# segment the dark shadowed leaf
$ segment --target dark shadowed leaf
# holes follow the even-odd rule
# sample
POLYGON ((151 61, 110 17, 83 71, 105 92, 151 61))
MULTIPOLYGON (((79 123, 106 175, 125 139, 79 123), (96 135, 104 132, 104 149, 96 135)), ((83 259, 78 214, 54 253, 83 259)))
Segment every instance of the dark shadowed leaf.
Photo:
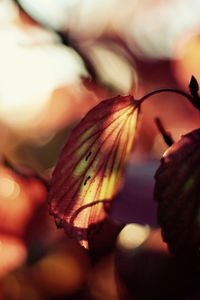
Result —
POLYGON ((91 110, 72 132, 72 133, 60 156, 52 177, 49 199, 50 212, 55 218, 58 227, 62 227, 70 236, 75 237, 80 241, 83 246, 87 247, 87 229, 91 225, 101 221, 105 216, 104 204, 111 200, 119 190, 121 179, 125 164, 132 148, 133 142, 135 135, 139 107, 139 103, 134 100, 132 96, 122 97, 118 96, 104 101, 91 110))

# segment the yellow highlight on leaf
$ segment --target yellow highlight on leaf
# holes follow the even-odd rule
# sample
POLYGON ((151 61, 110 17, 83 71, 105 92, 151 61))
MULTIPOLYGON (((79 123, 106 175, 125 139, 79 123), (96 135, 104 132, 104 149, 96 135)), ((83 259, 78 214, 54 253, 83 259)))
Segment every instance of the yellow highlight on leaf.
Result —
POLYGON ((121 96, 103 101, 89 112, 73 131, 60 156, 53 174, 49 199, 50 207, 50 213, 53 214, 56 220, 65 230, 68 234, 77 238, 85 247, 87 244, 87 236, 89 227, 101 221, 105 216, 104 203, 110 202, 119 190, 123 173, 133 145, 138 117, 139 103, 134 100, 132 96, 122 97, 121 96))

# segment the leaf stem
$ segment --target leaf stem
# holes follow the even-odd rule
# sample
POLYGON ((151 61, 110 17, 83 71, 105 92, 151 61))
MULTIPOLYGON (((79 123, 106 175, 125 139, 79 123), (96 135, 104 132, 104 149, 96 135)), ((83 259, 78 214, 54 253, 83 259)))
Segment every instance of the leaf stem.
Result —
POLYGON ((192 96, 191 96, 187 93, 183 91, 177 89, 171 88, 165 88, 161 89, 155 90, 151 92, 150 92, 138 100, 142 103, 148 99, 149 98, 157 94, 163 93, 166 92, 174 93, 180 95, 184 97, 194 106, 194 100, 192 96))

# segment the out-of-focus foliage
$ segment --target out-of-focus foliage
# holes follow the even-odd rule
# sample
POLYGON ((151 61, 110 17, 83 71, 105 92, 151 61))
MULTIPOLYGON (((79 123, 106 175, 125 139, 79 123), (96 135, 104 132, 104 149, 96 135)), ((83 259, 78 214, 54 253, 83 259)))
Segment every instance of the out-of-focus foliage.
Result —
POLYGON ((157 227, 155 212, 155 204, 152 200, 153 186, 153 175, 158 164, 158 160, 166 149, 164 142, 154 123, 154 118, 159 116, 176 141, 183 134, 200 126, 199 115, 182 97, 170 94, 156 96, 143 104, 137 134, 137 142, 131 155, 124 181, 109 214, 109 219, 104 222, 98 234, 89 239, 90 251, 86 252, 78 243, 66 237, 62 231, 57 230, 47 211, 47 186, 41 177, 49 180, 60 150, 74 127, 89 110, 101 101, 119 95, 133 95, 137 99, 153 88, 172 87, 186 89, 192 74, 199 80, 200 61, 199 48, 200 20, 199 16, 200 4, 199 0, 148 1, 144 0, 76 1, 0 0, 0 152, 1 156, 0 177, 0 299, 23 300, 90 299, 94 300, 107 299, 115 300, 126 299, 149 299, 146 291, 152 290, 152 299, 186 299, 186 289, 193 287, 193 283, 179 270, 162 241, 159 230, 151 227, 157 227), (3 163, 4 155, 17 167, 11 168, 3 163), (24 171, 24 164, 34 171, 24 171), (128 227, 122 228, 126 223, 135 223, 128 227))

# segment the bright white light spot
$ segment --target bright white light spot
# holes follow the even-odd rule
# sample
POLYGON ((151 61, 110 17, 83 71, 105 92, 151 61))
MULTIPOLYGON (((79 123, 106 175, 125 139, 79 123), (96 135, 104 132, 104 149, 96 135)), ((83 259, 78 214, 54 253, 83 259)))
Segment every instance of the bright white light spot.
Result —
POLYGON ((20 188, 18 184, 15 181, 8 177, 3 177, 1 178, 0 179, 0 198, 7 199, 14 199, 18 196, 20 192, 20 188))
POLYGON ((18 10, 14 3, 14 1, 8 0, 1 0, 0 3, 0 23, 1 25, 14 20, 18 17, 18 10))
POLYGON ((96 44, 89 48, 87 52, 96 67, 98 73, 102 81, 107 84, 111 86, 116 88, 120 93, 129 93, 132 87, 136 82, 136 73, 130 63, 120 51, 116 52, 116 48, 113 44, 113 48, 106 47, 106 45, 96 44))
POLYGON ((178 40, 196 32, 199 30, 200 22, 199 14, 200 6, 200 1, 198 0, 191 1, 185 0, 161 1, 155 1, 156 5, 152 5, 152 1, 141 0, 139 4, 138 8, 130 18, 129 25, 125 27, 127 38, 127 42, 133 49, 138 56, 145 56, 151 58, 171 58, 174 56, 174 52, 178 40))
POLYGON ((53 26, 56 29, 62 28, 64 26, 63 22, 65 21, 68 16, 68 14, 66 8, 66 2, 68 1, 62 0, 58 1, 46 0, 41 1, 39 0, 29 1, 31 0, 19 0, 20 4, 27 10, 27 12, 34 16, 37 19, 43 23, 47 25, 53 26))
MULTIPOLYGON (((80 79, 80 75, 85 75, 84 65, 78 55, 72 50, 64 46, 53 44, 31 45, 30 41, 31 32, 22 30, 17 27, 11 26, 0 30, 0 79, 0 117, 1 121, 5 122, 12 126, 19 127, 23 127, 27 125, 33 126, 33 123, 44 109, 50 99, 52 92, 57 88, 72 83, 77 83, 80 79)), ((33 30, 32 34, 35 35, 33 30)))
POLYGON ((148 225, 142 226, 144 225, 134 224, 128 224, 123 228, 118 237, 118 246, 125 249, 129 250, 130 249, 134 249, 138 247, 146 240, 150 233, 150 228, 148 225))
POLYGON ((77 35, 82 38, 85 36, 93 36, 100 35, 106 27, 111 21, 116 8, 116 0, 100 0, 102 1, 87 0, 81 1, 83 0, 61 0, 57 1, 53 0, 19 0, 20 4, 35 18, 44 24, 45 24, 58 30, 63 29, 70 29, 70 32, 73 32, 73 35, 77 35))

